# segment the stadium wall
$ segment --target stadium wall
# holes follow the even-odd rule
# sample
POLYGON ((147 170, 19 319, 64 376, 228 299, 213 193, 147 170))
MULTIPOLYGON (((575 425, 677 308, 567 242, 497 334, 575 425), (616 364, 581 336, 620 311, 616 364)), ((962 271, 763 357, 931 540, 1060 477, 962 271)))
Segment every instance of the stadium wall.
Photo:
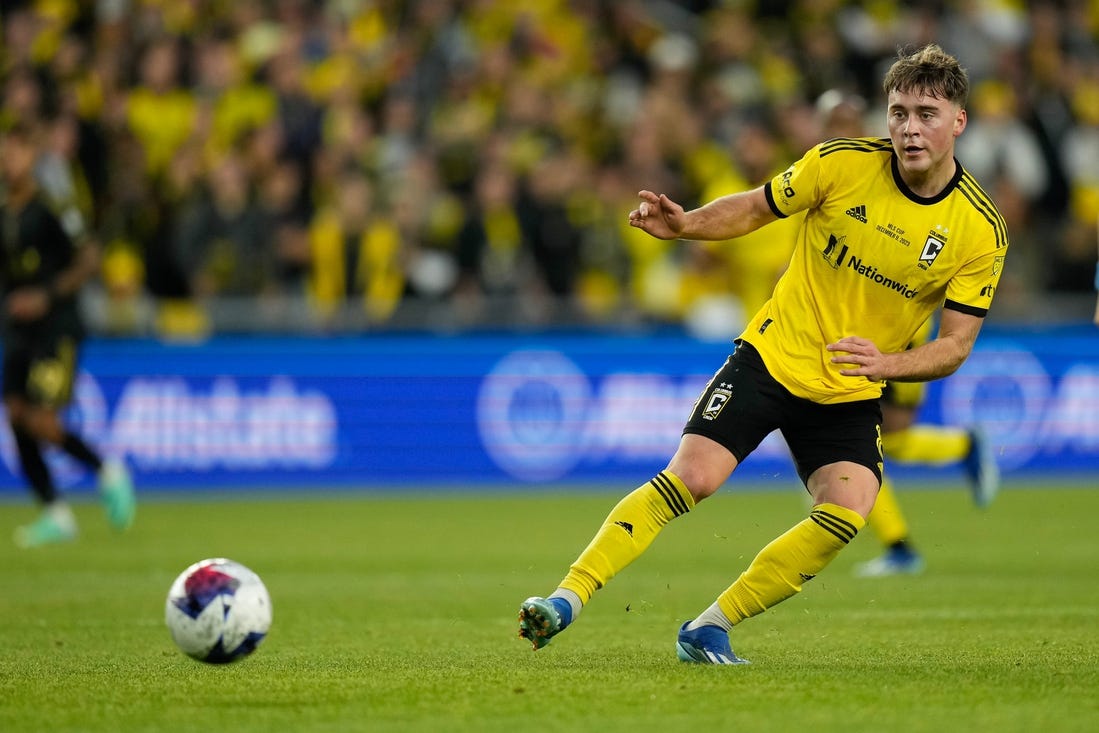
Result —
MULTIPOLYGON (((634 336, 593 334, 423 336, 377 335, 349 338, 222 338, 195 345, 167 344, 149 340, 95 340, 86 344, 70 421, 105 452, 126 458, 141 487, 158 489, 355 488, 502 486, 642 480, 662 467, 676 445, 683 422, 699 392, 729 352, 729 344, 699 341, 677 332, 634 336)), ((1005 474, 1099 477, 1099 339, 1091 324, 1029 330, 987 327, 972 358, 954 377, 930 385, 924 416, 929 421, 964 425, 982 421, 992 439, 1005 474)), ((739 476, 754 481, 795 481, 781 437, 774 433, 743 466, 739 476)), ((0 430, 0 494, 23 492, 9 430, 0 430)), ((91 478, 74 462, 53 452, 49 459, 64 487, 91 486, 91 478)))

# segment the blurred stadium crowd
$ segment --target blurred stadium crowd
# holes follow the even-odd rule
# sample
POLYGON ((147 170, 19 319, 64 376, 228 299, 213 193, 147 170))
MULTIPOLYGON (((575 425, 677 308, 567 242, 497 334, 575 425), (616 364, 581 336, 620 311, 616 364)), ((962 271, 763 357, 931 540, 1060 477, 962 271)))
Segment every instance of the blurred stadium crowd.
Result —
POLYGON ((742 246, 658 242, 624 224, 640 187, 663 191, 687 206, 763 182, 828 134, 818 111, 834 97, 867 101, 852 107, 869 134, 885 134, 879 79, 899 48, 934 40, 959 57, 971 76, 970 123, 958 155, 998 203, 1012 233, 1013 253, 995 305, 1007 317, 1033 318, 1058 308, 1059 296, 1085 295, 1091 308, 1099 210, 1099 1, 1023 2, 1017 0, 859 1, 477 0, 0 0, 1 124, 31 120, 42 132, 41 180, 74 227, 82 226, 103 250, 101 276, 90 306, 100 332, 193 332, 216 328, 391 328, 422 324, 445 328, 485 324, 734 322, 765 295, 789 251, 780 234, 742 246))

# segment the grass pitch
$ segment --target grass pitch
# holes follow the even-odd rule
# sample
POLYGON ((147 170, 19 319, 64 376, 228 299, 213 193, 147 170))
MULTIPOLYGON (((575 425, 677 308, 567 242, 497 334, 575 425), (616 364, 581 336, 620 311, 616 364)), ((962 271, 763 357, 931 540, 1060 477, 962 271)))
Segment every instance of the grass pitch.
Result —
MULTIPOLYGON (((733 631, 734 650, 754 663, 744 668, 686 666, 675 659, 673 638, 680 623, 711 603, 763 544, 804 516, 808 505, 796 490, 751 492, 733 485, 666 529, 648 552, 599 594, 574 626, 537 654, 515 635, 518 603, 528 595, 549 593, 619 495, 592 493, 371 494, 257 497, 179 502, 167 497, 145 500, 130 534, 111 536, 94 504, 77 506, 83 534, 76 544, 25 552, 0 542, 0 731, 223 731, 296 733, 300 731, 677 731, 681 730, 784 731, 1093 731, 1099 729, 1099 549, 1094 528, 1099 490, 1009 486, 989 511, 972 509, 964 490, 909 492, 901 497, 929 566, 921 577, 868 580, 852 578, 851 566, 878 553, 871 531, 865 531, 805 592, 733 631), (176 652, 162 618, 169 583, 190 563, 212 555, 234 558, 261 573, 271 593, 275 619, 269 636, 254 656, 229 666, 205 666, 176 652)), ((29 505, 3 505, 3 533, 32 516, 29 505)))

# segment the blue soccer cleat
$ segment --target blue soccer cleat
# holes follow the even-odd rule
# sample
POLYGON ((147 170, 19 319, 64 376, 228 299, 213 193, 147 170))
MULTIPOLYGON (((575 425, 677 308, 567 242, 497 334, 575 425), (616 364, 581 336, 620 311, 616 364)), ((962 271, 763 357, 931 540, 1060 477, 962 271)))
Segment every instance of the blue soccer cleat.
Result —
POLYGON ((533 649, 537 650, 547 645, 552 637, 564 630, 572 621, 572 608, 565 599, 557 598, 530 597, 522 603, 519 613, 519 637, 529 640, 533 644, 533 649))
POLYGON ((970 449, 964 461, 964 466, 971 485, 972 498, 977 507, 984 508, 990 504, 998 493, 1000 486, 1000 473, 988 438, 981 426, 974 426, 969 431, 970 449))
POLYGON ((703 664, 738 665, 750 664, 750 662, 737 656, 730 648, 728 632, 717 626, 707 625, 694 630, 687 630, 690 621, 684 623, 679 632, 676 645, 677 656, 682 662, 703 664))
POLYGON ((922 573, 924 569, 924 561, 918 553, 908 548, 902 547, 895 547, 889 549, 879 557, 856 566, 854 572, 857 577, 870 578, 904 575, 916 575, 922 573))

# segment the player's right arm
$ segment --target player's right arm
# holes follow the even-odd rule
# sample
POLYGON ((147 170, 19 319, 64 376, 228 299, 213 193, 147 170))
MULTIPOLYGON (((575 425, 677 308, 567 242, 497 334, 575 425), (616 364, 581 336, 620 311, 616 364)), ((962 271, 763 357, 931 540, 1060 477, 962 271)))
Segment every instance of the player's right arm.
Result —
POLYGON ((629 224, 661 239, 681 239, 714 241, 732 239, 745 235, 777 219, 766 198, 763 186, 752 190, 720 197, 696 209, 688 211, 664 195, 645 190, 639 192, 640 203, 638 208, 629 213, 629 224))

